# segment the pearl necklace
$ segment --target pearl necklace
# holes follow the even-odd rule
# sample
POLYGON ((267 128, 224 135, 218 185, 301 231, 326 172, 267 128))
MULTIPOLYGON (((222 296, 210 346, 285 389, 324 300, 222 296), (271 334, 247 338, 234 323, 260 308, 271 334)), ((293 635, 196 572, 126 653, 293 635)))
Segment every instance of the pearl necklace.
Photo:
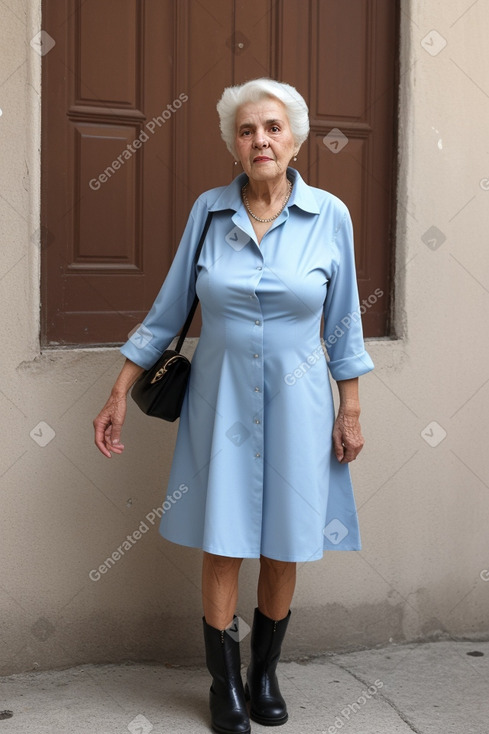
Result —
POLYGON ((281 213, 285 207, 290 197, 292 190, 292 185, 291 181, 287 178, 288 184, 288 189, 281 208, 276 214, 269 218, 261 218, 254 214, 251 209, 249 203, 246 193, 247 183, 242 187, 242 197, 248 212, 254 219, 260 222, 264 223, 268 223, 274 221, 281 213))

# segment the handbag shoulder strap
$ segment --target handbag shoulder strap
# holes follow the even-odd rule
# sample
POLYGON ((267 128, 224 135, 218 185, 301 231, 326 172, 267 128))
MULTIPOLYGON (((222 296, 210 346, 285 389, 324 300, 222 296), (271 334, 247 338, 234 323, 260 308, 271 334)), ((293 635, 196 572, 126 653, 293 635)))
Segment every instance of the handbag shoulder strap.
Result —
MULTIPOLYGON (((196 294, 175 348, 175 351, 180 352, 187 333, 193 319, 199 300, 196 294)), ((202 249, 211 221, 213 212, 209 211, 202 232, 197 248, 194 259, 194 265, 196 265, 202 249)))

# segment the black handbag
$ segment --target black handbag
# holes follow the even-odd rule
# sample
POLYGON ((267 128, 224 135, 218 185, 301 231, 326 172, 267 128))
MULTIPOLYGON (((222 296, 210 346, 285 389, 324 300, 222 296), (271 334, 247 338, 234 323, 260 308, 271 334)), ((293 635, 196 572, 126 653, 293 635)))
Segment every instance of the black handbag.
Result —
MULTIPOLYGON (((191 367, 190 361, 180 353, 182 346, 198 305, 198 296, 196 295, 174 350, 167 349, 153 366, 141 374, 132 387, 131 396, 142 411, 150 416, 173 422, 179 417, 186 391, 191 367)), ((209 212, 199 241, 194 260, 195 266, 199 257, 212 217, 212 212, 209 212)))

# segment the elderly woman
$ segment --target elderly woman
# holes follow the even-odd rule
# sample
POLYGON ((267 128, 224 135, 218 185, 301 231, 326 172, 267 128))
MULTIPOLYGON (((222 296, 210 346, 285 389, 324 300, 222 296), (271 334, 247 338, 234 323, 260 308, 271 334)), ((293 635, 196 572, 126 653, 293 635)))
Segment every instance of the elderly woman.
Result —
POLYGON ((202 305, 202 328, 183 405, 168 488, 171 509, 162 516, 160 531, 170 542, 203 549, 202 589, 206 662, 211 675, 210 704, 213 730, 222 734, 250 732, 250 719, 270 726, 285 724, 289 715, 277 682, 276 669, 289 619, 298 563, 320 559, 324 550, 358 550, 361 546, 348 463, 356 458, 364 443, 359 422, 358 377, 374 367, 364 348, 356 282, 351 220, 346 205, 330 193, 308 186, 290 163, 309 133, 308 106, 294 87, 268 79, 257 79, 225 90, 217 106, 223 140, 243 170, 229 185, 204 192, 195 202, 168 276, 141 328, 121 349, 126 361, 106 404, 94 422, 98 449, 108 458, 123 451, 120 435, 126 412, 126 395, 140 373, 154 364, 182 326, 196 292, 202 305), (240 675, 240 637, 237 623, 238 575, 243 558, 261 558, 251 642, 251 659, 245 688, 240 675), (213 217, 196 267, 193 258, 209 211, 213 217), (328 369, 339 389, 339 408, 335 419, 328 369))

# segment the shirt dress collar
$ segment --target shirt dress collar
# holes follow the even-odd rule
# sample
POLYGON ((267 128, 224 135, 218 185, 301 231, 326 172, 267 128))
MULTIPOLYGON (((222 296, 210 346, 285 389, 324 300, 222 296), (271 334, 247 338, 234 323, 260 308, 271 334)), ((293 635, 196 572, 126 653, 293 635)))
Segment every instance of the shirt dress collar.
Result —
MULTIPOLYGON (((313 214, 319 214, 320 210, 312 188, 306 184, 296 169, 288 167, 287 171, 287 175, 291 180, 293 184, 292 192, 286 207, 296 206, 306 212, 313 214)), ((242 206, 241 189, 248 179, 247 175, 244 172, 239 175, 227 186, 223 189, 214 203, 209 207, 209 211, 219 211, 233 209, 236 213, 242 206)))

